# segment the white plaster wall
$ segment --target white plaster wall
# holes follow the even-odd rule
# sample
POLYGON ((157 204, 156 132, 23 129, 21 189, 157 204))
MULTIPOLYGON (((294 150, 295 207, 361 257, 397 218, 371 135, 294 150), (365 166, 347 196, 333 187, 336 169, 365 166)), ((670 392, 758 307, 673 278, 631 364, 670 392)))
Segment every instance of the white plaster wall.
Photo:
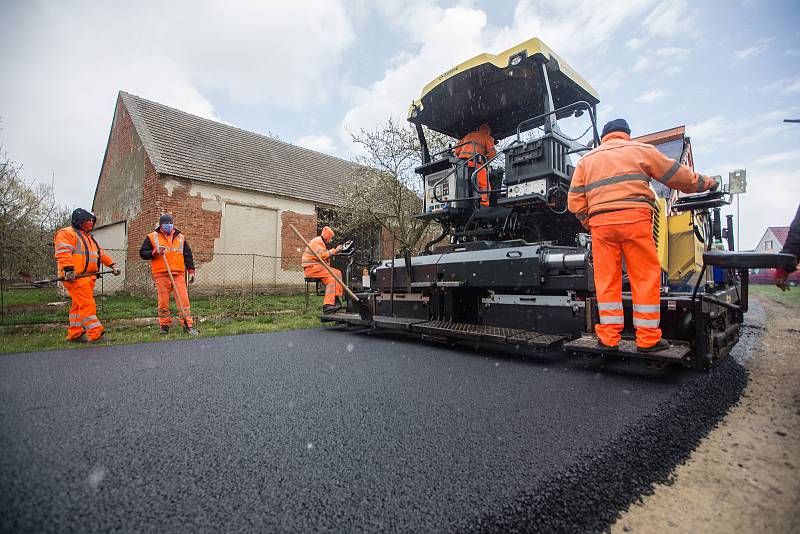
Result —
POLYGON ((297 271, 282 271, 278 257, 281 252, 281 212, 286 211, 313 216, 317 211, 312 203, 241 190, 225 188, 203 183, 192 182, 190 195, 202 197, 202 209, 222 212, 222 225, 220 236, 214 243, 215 258, 201 267, 197 273, 198 283, 233 286, 288 284, 302 284, 302 274, 297 271), (259 254, 256 258, 248 257, 224 256, 230 254, 259 254))

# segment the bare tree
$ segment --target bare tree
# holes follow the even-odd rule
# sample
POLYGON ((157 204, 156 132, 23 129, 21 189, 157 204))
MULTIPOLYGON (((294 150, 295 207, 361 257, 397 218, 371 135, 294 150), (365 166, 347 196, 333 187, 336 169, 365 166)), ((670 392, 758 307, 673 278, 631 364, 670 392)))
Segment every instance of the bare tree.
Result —
POLYGON ((69 220, 69 212, 56 202, 51 186, 27 184, 21 176, 21 166, 9 159, 0 144, 0 260, 3 264, 3 278, 14 277, 18 271, 48 273, 53 262, 51 246, 54 232, 69 220))
MULTIPOLYGON (((423 185, 421 177, 414 173, 414 169, 422 163, 421 148, 416 132, 408 125, 401 125, 390 119, 372 129, 363 129, 350 135, 359 152, 353 159, 356 164, 342 193, 346 203, 338 209, 335 223, 341 233, 346 233, 370 225, 377 226, 395 242, 398 249, 419 250, 423 239, 436 231, 429 220, 421 220, 413 217, 423 211, 423 185)), ((434 132, 427 132, 427 138, 432 147, 443 148, 455 141, 450 138, 434 132)))

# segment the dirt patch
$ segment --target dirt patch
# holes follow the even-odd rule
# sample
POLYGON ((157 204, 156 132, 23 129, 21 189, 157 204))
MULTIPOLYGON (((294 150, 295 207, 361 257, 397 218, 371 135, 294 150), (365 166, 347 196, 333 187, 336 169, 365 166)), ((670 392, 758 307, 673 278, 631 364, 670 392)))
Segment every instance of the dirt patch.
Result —
POLYGON ((766 312, 767 327, 756 354, 748 363, 750 380, 739 404, 733 408, 720 425, 702 441, 687 463, 678 467, 670 484, 656 486, 653 494, 645 497, 621 516, 611 529, 613 533, 631 532, 638 533, 683 532, 725 533, 734 532, 796 532, 800 523, 800 352, 798 348, 800 325, 800 309, 793 306, 788 314, 786 305, 759 296, 766 312))

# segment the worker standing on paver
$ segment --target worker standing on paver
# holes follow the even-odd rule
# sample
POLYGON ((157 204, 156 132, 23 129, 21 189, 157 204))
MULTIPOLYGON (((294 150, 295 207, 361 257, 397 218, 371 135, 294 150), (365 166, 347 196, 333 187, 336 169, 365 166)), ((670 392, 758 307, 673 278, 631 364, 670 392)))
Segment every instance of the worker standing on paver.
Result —
POLYGON ((73 211, 71 218, 71 226, 59 230, 54 236, 55 258, 58 263, 59 275, 64 277, 63 284, 72 301, 69 316, 69 326, 67 332, 67 340, 72 342, 97 341, 104 335, 104 329, 96 314, 96 305, 93 293, 97 276, 76 277, 80 275, 99 272, 101 264, 111 268, 115 276, 120 274, 120 270, 116 268, 113 259, 103 251, 92 234, 96 218, 91 212, 78 208, 73 211))
POLYGON ((189 284, 194 282, 195 268, 191 249, 184 235, 175 227, 172 215, 165 214, 160 217, 158 227, 146 237, 140 250, 140 258, 151 261, 151 270, 158 294, 158 314, 161 334, 167 335, 172 322, 169 306, 170 296, 174 290, 180 320, 186 333, 194 337, 199 333, 193 326, 187 287, 185 276, 188 275, 189 284))
MULTIPOLYGON (((486 124, 481 124, 476 131, 469 133, 460 140, 454 151, 456 157, 463 159, 469 159, 477 154, 483 157, 475 158, 468 162, 468 166, 472 168, 478 167, 496 155, 495 145, 495 141, 491 136, 491 132, 490 127, 486 124)), ((489 191, 488 168, 482 168, 477 175, 478 189, 481 191, 489 191)), ((489 202, 488 194, 482 193, 480 203, 481 205, 488 206, 489 202)))
POLYGON ((800 260, 800 208, 799 206, 797 212, 790 226, 788 235, 784 245, 780 253, 792 254, 795 258, 795 262, 791 269, 787 270, 780 268, 775 269, 775 285, 785 292, 789 289, 787 282, 788 275, 797 270, 797 265, 800 260))
MULTIPOLYGON (((306 249, 302 255, 301 262, 305 277, 321 280, 325 287, 325 293, 323 303, 323 314, 332 314, 342 308, 340 298, 343 294, 343 288, 336 280, 320 263, 311 251, 306 249)), ((309 246, 325 263, 331 257, 347 248, 347 245, 340 245, 334 248, 328 249, 328 243, 334 238, 334 231, 326 225, 321 231, 321 235, 316 237, 309 242, 309 246)), ((340 269, 330 268, 340 280, 342 275, 340 269)))
POLYGON ((594 274, 600 323, 595 327, 601 348, 614 349, 618 347, 624 325, 622 297, 622 258, 624 254, 633 298, 633 323, 636 329, 636 343, 639 351, 652 352, 669 348, 669 343, 660 336, 660 283, 661 271, 652 231, 652 214, 658 204, 649 180, 654 179, 673 189, 693 193, 716 189, 719 185, 716 180, 694 172, 691 168, 665 156, 652 145, 630 141, 630 127, 623 118, 607 122, 602 131, 601 144, 582 158, 575 169, 568 195, 568 208, 591 233, 594 274))

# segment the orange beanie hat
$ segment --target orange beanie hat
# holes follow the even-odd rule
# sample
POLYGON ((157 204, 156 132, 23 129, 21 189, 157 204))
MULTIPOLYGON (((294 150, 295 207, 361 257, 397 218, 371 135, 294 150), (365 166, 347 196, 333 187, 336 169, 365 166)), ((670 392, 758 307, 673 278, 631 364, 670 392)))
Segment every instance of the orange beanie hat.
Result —
POLYGON ((330 227, 326 226, 322 229, 321 235, 322 237, 325 241, 329 241, 334 237, 334 233, 333 231, 330 227))

